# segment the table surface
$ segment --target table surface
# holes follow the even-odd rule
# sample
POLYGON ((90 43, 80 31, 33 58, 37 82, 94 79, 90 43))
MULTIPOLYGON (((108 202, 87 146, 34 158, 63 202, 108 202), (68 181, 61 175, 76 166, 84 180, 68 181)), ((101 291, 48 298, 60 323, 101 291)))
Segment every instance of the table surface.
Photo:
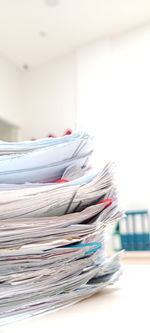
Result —
POLYGON ((150 265, 124 265, 124 273, 118 282, 95 295, 90 298, 62 310, 36 318, 31 319, 6 326, 6 327, 0 329, 0 333, 15 333, 40 332, 45 333, 50 332, 54 333, 56 332, 75 333, 80 332, 93 333, 93 329, 97 333, 102 332, 129 332, 141 332, 144 328, 144 332, 150 332, 149 318, 150 316, 150 265))

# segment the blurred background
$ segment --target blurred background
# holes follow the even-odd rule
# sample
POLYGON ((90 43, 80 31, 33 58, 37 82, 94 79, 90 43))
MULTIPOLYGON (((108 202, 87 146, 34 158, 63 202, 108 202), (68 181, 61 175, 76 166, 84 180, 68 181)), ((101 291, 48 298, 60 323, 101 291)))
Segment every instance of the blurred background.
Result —
MULTIPOLYGON (((113 160, 117 162, 117 180, 119 187, 121 204, 125 211, 135 213, 148 211, 150 207, 150 179, 149 172, 150 168, 149 147, 150 91, 150 4, 149 0, 0 0, 0 140, 11 141, 29 140, 53 135, 60 136, 68 129, 72 131, 76 128, 82 128, 96 137, 95 141, 96 151, 95 163, 98 168, 103 167, 106 162, 113 160)), ((144 233, 148 233, 147 229, 144 233)))

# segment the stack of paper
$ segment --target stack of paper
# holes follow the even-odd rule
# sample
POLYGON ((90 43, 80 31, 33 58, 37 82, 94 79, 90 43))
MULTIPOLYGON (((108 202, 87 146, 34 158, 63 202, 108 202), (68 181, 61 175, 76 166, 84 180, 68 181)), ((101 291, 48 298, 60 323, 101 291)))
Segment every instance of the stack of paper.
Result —
POLYGON ((66 136, 62 138, 50 139, 45 139, 34 141, 29 142, 13 143, 0 143, 0 183, 18 183, 16 184, 27 182, 47 181, 55 181, 60 178, 67 167, 71 165, 75 162, 75 165, 79 166, 83 168, 92 152, 92 138, 85 134, 81 134, 77 135, 72 135, 66 136))
POLYGON ((0 321, 1 325, 20 319, 58 309, 76 302, 91 295, 112 283, 118 278, 122 270, 119 260, 119 254, 107 260, 105 250, 105 230, 108 224, 115 222, 123 217, 123 212, 119 210, 117 199, 116 189, 113 182, 112 165, 108 164, 103 170, 96 174, 83 175, 83 169, 87 169, 86 162, 91 151, 91 139, 88 135, 82 134, 60 139, 42 140, 17 144, 0 143, 1 160, 0 167, 2 172, 5 164, 8 172, 4 173, 4 180, 0 185, 0 298, 0 321), (49 161, 49 179, 57 181, 52 183, 41 183, 46 177, 42 166, 43 160, 45 155, 45 161, 49 161), (55 169, 54 164, 59 166, 59 174, 55 169), (33 175, 36 182, 32 183, 33 175), (40 174, 36 172, 40 167, 40 174), (25 172, 23 177, 23 164, 25 172), (58 176, 62 179, 58 182, 58 176), (69 156, 66 158, 66 151, 69 156), (76 153, 74 148, 76 143, 76 153), (81 165, 78 160, 82 161, 81 165))

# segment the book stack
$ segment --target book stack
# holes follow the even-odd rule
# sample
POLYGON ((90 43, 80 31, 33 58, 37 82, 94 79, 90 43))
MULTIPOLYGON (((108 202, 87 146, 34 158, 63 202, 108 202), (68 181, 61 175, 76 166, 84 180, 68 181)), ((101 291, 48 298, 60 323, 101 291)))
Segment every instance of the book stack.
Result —
POLYGON ((113 167, 111 163, 107 164, 103 169, 95 173, 89 170, 89 158, 92 153, 92 138, 85 133, 76 133, 62 138, 44 139, 30 142, 12 143, 0 142, 0 273, 0 324, 4 325, 17 320, 22 320, 31 316, 39 315, 65 307, 90 296, 116 281, 122 272, 119 253, 111 258, 107 258, 105 244, 105 230, 108 225, 120 220, 123 216, 123 212, 119 209, 116 190, 113 179, 113 167))

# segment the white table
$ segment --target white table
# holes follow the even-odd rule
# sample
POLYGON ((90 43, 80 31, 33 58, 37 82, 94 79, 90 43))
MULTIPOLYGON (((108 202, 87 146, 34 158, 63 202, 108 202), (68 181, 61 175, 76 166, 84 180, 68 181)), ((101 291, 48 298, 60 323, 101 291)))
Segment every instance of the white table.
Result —
POLYGON ((34 318, 26 321, 16 323, 0 329, 0 333, 27 333, 32 332, 53 333, 57 332, 72 333, 82 332, 87 333, 111 332, 114 333, 118 332, 135 333, 139 332, 146 333, 150 333, 150 265, 125 265, 125 271, 119 282, 90 298, 68 308, 38 318, 34 318))

